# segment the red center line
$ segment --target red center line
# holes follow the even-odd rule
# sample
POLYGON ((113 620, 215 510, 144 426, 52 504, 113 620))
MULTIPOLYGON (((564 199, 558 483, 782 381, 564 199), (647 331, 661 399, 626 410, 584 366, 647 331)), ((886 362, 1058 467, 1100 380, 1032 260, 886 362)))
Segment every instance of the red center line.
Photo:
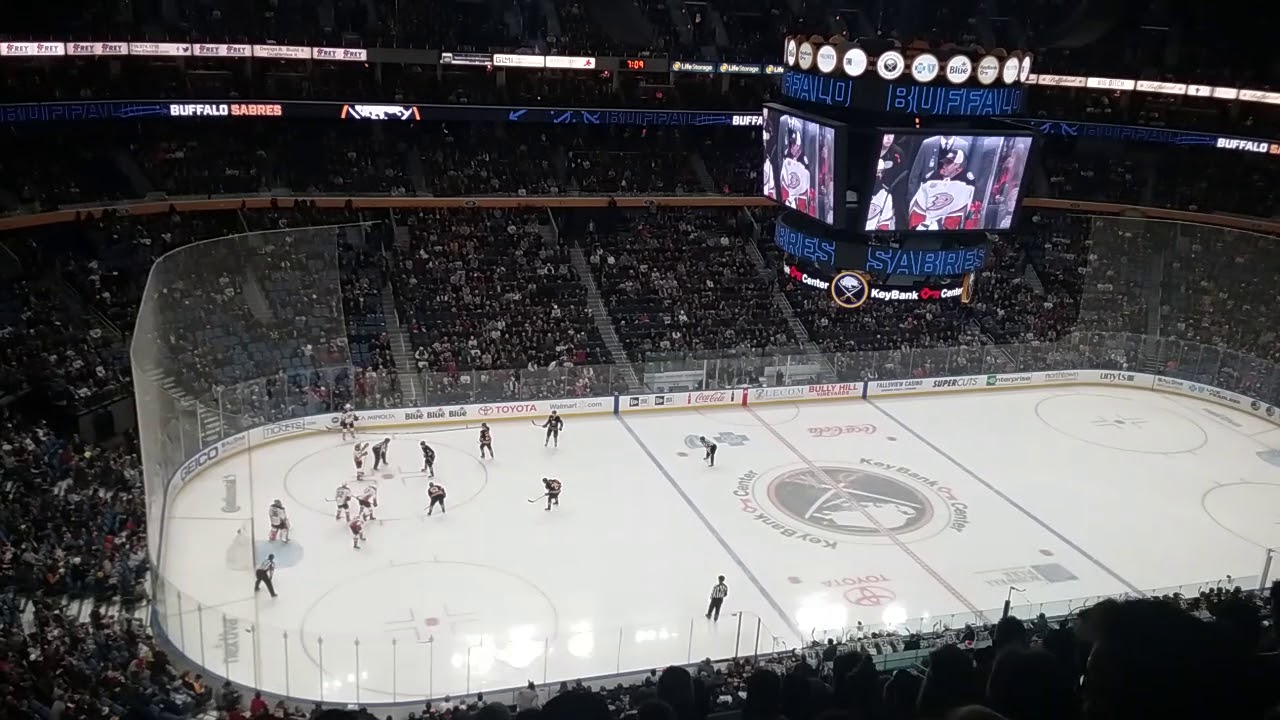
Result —
POLYGON ((824 471, 815 464, 787 439, 757 414, 753 407, 747 406, 746 410, 781 443, 803 462, 835 492, 839 494, 862 514, 866 519, 901 551, 983 623, 989 623, 987 617, 965 596, 896 535, 890 531, 867 510, 860 501, 837 483, 824 471))

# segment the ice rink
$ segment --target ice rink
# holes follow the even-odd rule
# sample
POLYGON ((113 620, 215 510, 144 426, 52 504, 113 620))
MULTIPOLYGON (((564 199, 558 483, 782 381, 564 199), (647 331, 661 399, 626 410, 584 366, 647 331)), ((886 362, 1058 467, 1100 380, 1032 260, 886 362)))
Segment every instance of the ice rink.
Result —
POLYGON ((523 419, 493 424, 495 460, 478 459, 475 426, 391 433, 391 470, 377 473, 381 507, 360 551, 326 499, 351 472, 351 447, 327 432, 282 441, 215 463, 170 499, 161 566, 168 583, 158 597, 170 638, 187 656, 217 673, 271 691, 332 701, 379 703, 639 670, 679 662, 794 646, 828 630, 906 622, 910 628, 995 618, 1011 589, 1015 612, 1062 612, 1090 597, 1215 582, 1231 574, 1239 584, 1257 584, 1267 548, 1280 545, 1280 429, 1251 415, 1181 396, 1106 386, 726 408, 567 418, 559 449, 544 448, 542 431, 523 419), (258 556, 276 553, 278 598, 252 593, 253 573, 224 557, 253 509, 258 556), (448 513, 427 518, 419 440, 437 449, 436 480, 448 490, 448 513), (278 497, 294 524, 291 544, 267 543, 266 507, 278 497), (725 575, 730 592, 718 624, 701 617, 717 575, 725 575), (563 481, 562 505, 548 513, 538 497, 544 475, 563 481), (694 442, 699 434, 719 442, 716 467, 708 468, 694 442))

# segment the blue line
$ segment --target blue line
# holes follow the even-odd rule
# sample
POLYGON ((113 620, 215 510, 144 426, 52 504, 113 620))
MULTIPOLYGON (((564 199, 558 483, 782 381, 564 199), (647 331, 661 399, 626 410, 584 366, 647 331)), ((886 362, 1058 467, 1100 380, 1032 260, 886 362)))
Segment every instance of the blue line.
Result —
POLYGON ((1146 597, 1146 593, 1124 578, 1094 556, 1056 530, 1046 522, 986 481, 968 467, 927 439, 913 428, 899 419, 875 401, 868 397, 867 402, 873 407, 977 482, 1048 532, 1123 585, 1135 594, 1146 597))
POLYGON ((804 637, 789 615, 782 608, 721 534, 716 529, 688 495, 682 489, 672 475, 659 460, 629 424, 621 414, 616 417, 630 436, 709 532, 721 546, 745 576, 798 639, 803 643, 804 637))

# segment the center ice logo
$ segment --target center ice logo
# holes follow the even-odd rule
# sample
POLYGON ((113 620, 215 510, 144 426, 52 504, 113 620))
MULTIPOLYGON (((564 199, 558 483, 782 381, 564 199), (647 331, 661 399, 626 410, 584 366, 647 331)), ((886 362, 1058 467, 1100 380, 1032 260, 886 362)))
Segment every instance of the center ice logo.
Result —
POLYGON ((773 504, 793 519, 816 528, 842 534, 860 536, 905 535, 927 527, 934 516, 934 505, 920 489, 893 478, 852 468, 826 466, 793 470, 781 474, 770 483, 768 492, 773 504))
POLYGON ((969 523, 968 506, 957 498, 951 488, 908 468, 862 457, 859 466, 831 465, 798 467, 763 476, 750 472, 741 477, 734 494, 739 500, 741 510, 788 538, 822 539, 832 548, 840 541, 872 543, 911 542, 933 536, 946 530, 962 532, 969 523))

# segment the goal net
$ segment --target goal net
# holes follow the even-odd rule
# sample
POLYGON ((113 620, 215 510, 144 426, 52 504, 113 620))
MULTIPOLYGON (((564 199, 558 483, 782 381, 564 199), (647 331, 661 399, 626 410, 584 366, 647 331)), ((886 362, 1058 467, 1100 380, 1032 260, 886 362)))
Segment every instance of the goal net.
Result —
POLYGON ((252 519, 247 519, 242 522, 226 552, 226 564, 229 569, 235 571, 252 571, 256 566, 256 561, 254 556, 252 519))

